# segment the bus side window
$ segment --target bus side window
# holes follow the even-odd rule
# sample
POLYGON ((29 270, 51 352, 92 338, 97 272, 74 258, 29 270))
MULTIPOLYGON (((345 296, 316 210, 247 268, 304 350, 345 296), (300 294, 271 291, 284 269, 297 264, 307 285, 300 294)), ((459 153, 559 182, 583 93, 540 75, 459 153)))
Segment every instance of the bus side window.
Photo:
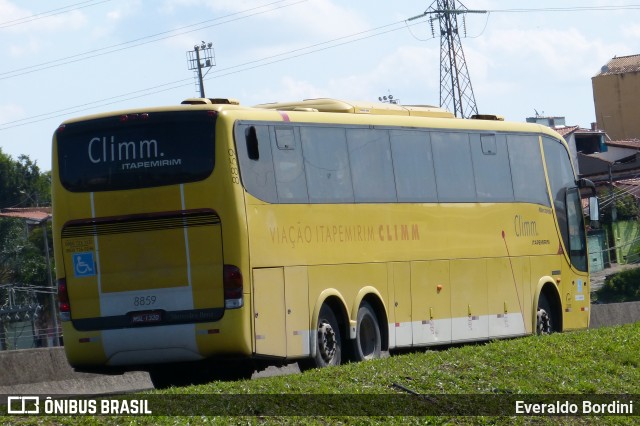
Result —
POLYGON ((358 129, 347 129, 347 144, 354 194, 356 202, 397 202, 397 198, 389 137, 389 131, 382 129, 358 129))
POLYGON ((431 135, 431 143, 433 155, 438 196, 439 202, 476 202, 477 200, 471 153, 468 133, 458 132, 434 131, 431 135))
POLYGON ((511 134, 507 136, 507 144, 514 194, 516 202, 535 203, 546 206, 551 206, 549 196, 547 192, 542 158, 537 135, 529 135, 511 134))
POLYGON ((470 135, 474 177, 475 177, 477 200, 480 202, 514 202, 514 196, 511 173, 507 149, 506 136, 503 134, 485 134, 471 133, 470 135))
POLYGON ((345 127, 313 126, 301 126, 300 131, 301 143, 307 184, 310 203, 354 203, 354 195, 347 147, 346 132, 345 127))
POLYGON ((299 142, 299 128, 278 126, 272 127, 272 153, 274 168, 278 201, 282 203, 308 203, 309 201, 301 148, 299 142))
POLYGON ((398 202, 437 202, 437 194, 432 152, 431 147, 430 132, 422 130, 390 130, 390 136, 394 173, 398 202))
POLYGON ((259 154, 259 150, 257 134, 255 126, 249 126, 245 131, 245 135, 246 143, 248 158, 255 161, 259 160, 260 156, 259 154))
POLYGON ((271 203, 278 202, 274 172, 274 168, 271 151, 271 138, 269 126, 265 125, 238 122, 235 127, 235 134, 237 153, 237 157, 240 168, 240 180, 243 185, 250 194, 259 199, 271 203))

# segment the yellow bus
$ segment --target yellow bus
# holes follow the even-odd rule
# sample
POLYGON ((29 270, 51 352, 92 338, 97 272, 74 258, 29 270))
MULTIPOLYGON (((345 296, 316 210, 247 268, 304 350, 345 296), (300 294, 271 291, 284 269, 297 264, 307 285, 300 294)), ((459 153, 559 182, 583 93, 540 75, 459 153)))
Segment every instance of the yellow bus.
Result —
POLYGON ((576 179, 566 144, 555 131, 539 125, 505 122, 492 115, 460 120, 438 107, 356 103, 324 99, 243 107, 232 99, 186 99, 181 105, 102 114, 65 121, 53 136, 53 218, 56 269, 65 349, 70 364, 77 368, 104 366, 148 366, 197 361, 215 368, 226 360, 242 360, 247 370, 297 361, 302 369, 380 357, 386 351, 588 328, 590 283, 580 189, 594 187, 590 182, 576 179))

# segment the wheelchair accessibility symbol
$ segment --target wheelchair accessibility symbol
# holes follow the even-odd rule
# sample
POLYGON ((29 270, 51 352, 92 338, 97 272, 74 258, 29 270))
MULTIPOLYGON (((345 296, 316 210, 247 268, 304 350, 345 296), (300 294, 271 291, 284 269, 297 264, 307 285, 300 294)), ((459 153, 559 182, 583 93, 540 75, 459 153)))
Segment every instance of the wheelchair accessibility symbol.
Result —
POLYGON ((96 275, 95 267, 94 258, 93 252, 83 252, 81 253, 74 253, 72 258, 74 267, 74 275, 77 277, 88 277, 96 275))

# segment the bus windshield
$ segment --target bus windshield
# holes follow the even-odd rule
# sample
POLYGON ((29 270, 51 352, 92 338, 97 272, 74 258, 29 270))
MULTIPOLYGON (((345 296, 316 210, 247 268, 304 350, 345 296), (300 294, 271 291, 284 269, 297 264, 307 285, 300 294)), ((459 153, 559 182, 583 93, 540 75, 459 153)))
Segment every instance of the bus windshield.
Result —
POLYGON ((214 166, 214 140, 215 116, 204 111, 174 111, 114 116, 67 124, 58 130, 58 164, 61 183, 68 190, 74 192, 92 192, 142 188, 198 181, 210 176, 214 166))

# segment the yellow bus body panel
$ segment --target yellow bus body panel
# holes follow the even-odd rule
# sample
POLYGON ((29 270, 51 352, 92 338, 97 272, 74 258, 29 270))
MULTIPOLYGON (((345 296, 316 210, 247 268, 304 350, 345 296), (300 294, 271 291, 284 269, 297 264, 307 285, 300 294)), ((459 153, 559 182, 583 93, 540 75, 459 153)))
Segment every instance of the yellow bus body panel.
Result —
MULTIPOLYGON (((321 305, 330 301, 339 311, 347 340, 354 338, 358 308, 363 300, 379 301, 380 328, 390 348, 433 345, 522 335, 535 332, 536 307, 541 288, 548 285, 559 295, 563 330, 579 329, 589 326, 589 274, 572 269, 558 230, 554 207, 523 203, 269 204, 246 192, 242 185, 234 135, 237 120, 289 125, 312 123, 340 126, 357 125, 536 134, 559 138, 554 131, 540 126, 480 120, 457 120, 436 109, 416 107, 390 111, 328 101, 286 104, 281 112, 268 105, 257 109, 207 103, 172 108, 216 111, 215 167, 211 176, 199 182, 127 191, 87 193, 67 192, 53 169, 54 222, 56 275, 67 280, 73 319, 88 319, 105 316, 105 298, 164 292, 188 297, 192 310, 224 306, 221 280, 224 263, 237 266, 244 277, 244 306, 239 309, 225 309, 223 317, 216 321, 160 328, 150 337, 145 337, 154 327, 125 330, 79 331, 69 322, 63 322, 66 352, 71 365, 102 365, 146 358, 149 353, 166 351, 168 361, 217 357, 253 357, 273 360, 298 359, 314 355, 317 321, 321 305), (202 228, 194 227, 62 238, 62 230, 74 221, 164 214, 210 208, 217 216, 220 223, 202 228), (101 275, 79 278, 73 277, 73 255, 84 252, 99 252, 101 275), (313 112, 321 108, 351 113, 313 112)), ((123 314, 131 308, 109 307, 123 314)), ((53 149, 53 164, 57 164, 57 150, 53 149)), ((157 108, 145 112, 166 111, 171 108, 157 108)))

